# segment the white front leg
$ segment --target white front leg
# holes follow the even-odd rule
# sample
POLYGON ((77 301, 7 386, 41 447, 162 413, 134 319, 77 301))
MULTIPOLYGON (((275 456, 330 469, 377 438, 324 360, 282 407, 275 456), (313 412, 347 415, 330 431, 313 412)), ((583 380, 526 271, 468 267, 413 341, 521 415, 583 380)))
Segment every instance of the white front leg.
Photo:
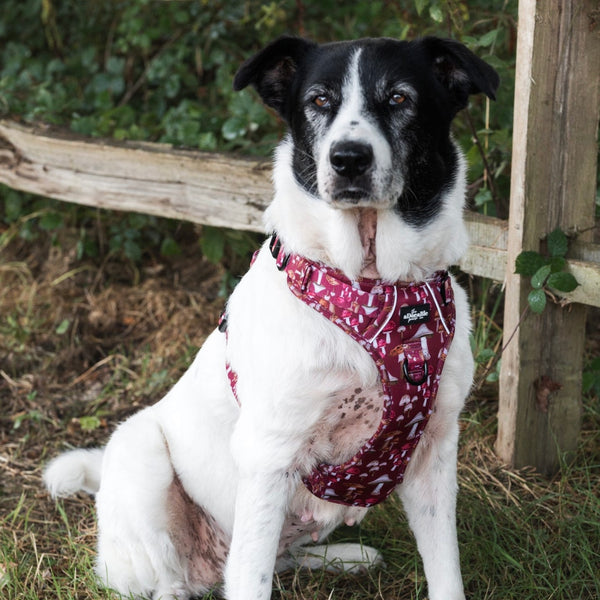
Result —
MULTIPOLYGON (((446 440, 441 446, 434 442, 428 447, 420 447, 421 456, 415 455, 415 464, 412 464, 403 483, 397 490, 401 498, 423 562, 428 586, 428 600, 465 600, 460 567, 456 525, 456 496, 457 492, 456 469, 456 435, 453 440, 446 440)), ((424 438, 420 444, 427 444, 424 438)))
POLYGON ((239 482, 236 499, 234 525, 230 552, 225 571, 225 595, 228 600, 268 600, 271 596, 274 567, 282 528, 286 511, 289 484, 286 472, 275 473, 255 473, 242 476, 239 482))

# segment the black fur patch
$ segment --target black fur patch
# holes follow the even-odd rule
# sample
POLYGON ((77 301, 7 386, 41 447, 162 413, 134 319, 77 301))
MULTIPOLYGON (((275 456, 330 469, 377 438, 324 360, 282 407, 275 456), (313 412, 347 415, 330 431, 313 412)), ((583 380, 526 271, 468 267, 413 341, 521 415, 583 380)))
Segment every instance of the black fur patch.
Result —
POLYGON ((235 90, 251 84, 257 89, 265 103, 278 111, 288 124, 293 143, 293 170, 297 183, 311 194, 318 197, 317 168, 314 149, 335 117, 343 101, 342 94, 344 81, 356 50, 360 49, 359 79, 365 102, 365 112, 362 117, 374 122, 389 145, 393 163, 392 168, 403 176, 404 190, 396 202, 396 210, 406 223, 421 228, 438 214, 445 192, 453 186, 457 169, 457 151, 450 136, 450 124, 457 112, 466 106, 469 94, 484 93, 493 99, 499 82, 497 73, 463 45, 455 41, 429 37, 410 42, 382 38, 318 45, 299 38, 281 38, 244 63, 235 79, 235 90), (414 92, 398 107, 390 103, 390 94, 403 85, 414 92), (328 97, 326 109, 317 109, 314 100, 318 95, 328 97))

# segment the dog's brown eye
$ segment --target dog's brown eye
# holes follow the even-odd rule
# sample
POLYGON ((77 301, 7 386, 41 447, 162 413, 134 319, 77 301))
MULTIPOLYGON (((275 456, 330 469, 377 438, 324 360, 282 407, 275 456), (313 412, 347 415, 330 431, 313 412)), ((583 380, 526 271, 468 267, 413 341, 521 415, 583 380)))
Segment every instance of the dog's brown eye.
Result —
POLYGON ((327 96, 323 95, 318 95, 320 96, 315 97, 314 102, 319 108, 324 108, 328 106, 329 104, 329 99, 327 96))
POLYGON ((400 93, 393 93, 389 101, 391 105, 399 105, 406 101, 406 97, 404 94, 400 93))

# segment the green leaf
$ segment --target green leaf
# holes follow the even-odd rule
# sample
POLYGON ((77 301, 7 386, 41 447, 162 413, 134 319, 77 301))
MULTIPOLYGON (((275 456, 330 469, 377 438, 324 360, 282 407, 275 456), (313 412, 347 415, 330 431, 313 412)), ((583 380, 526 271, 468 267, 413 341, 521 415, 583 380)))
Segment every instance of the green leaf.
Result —
POLYGON ((102 424, 100 419, 96 416, 85 416, 78 419, 81 427, 83 431, 92 431, 99 428, 102 424))
POLYGON ((596 372, 600 377, 600 356, 598 356, 594 358, 587 364, 586 365, 584 369, 585 371, 596 372))
POLYGON ((244 231, 230 230, 225 230, 224 234, 227 243, 235 255, 242 257, 250 255, 257 247, 257 243, 254 235, 244 231))
POLYGON ((597 380, 597 376, 592 373, 588 373, 584 372, 582 376, 582 390, 585 395, 590 392, 594 386, 597 380))
POLYGON ((223 258, 225 245, 225 234, 221 229, 212 227, 204 227, 202 236, 200 240, 200 244, 203 255, 211 262, 218 263, 223 258))
POLYGON ((125 61, 123 58, 112 56, 110 56, 106 63, 106 70, 110 73, 114 75, 120 75, 123 73, 125 65, 125 61))
POLYGON ((546 262, 544 258, 538 252, 530 251, 523 251, 517 256, 515 264, 515 273, 529 277, 533 276, 546 262))
POLYGON ((552 232, 547 236, 548 251, 552 257, 563 257, 566 255, 568 248, 568 240, 566 234, 558 228, 552 232))
POLYGON ((171 237, 165 237, 161 243, 160 252, 162 256, 168 257, 181 255, 181 249, 178 243, 171 237))
POLYGON ((579 284, 575 278, 570 272, 562 272, 552 273, 549 277, 547 283, 548 286, 561 292, 565 292, 566 293, 571 292, 579 286, 579 284))
POLYGON ((231 117, 226 120, 222 127, 221 132, 225 140, 231 141, 244 136, 247 130, 247 124, 245 120, 240 117, 231 117))
POLYGON ((545 293, 543 289, 537 289, 531 291, 528 296, 528 302, 530 307, 533 312, 538 314, 542 313, 545 308, 546 304, 546 297, 545 293))
POLYGON ((508 64, 509 64, 507 60, 503 60, 503 59, 495 55, 489 54, 485 56, 485 61, 492 66, 497 70, 505 69, 509 68, 508 64))
POLYGON ((431 19, 437 23, 442 23, 444 18, 444 15, 442 10, 440 6, 439 5, 435 5, 430 7, 429 12, 431 19))
POLYGON ((70 325, 70 320, 68 319, 63 319, 59 325, 57 327, 55 331, 57 335, 62 335, 67 332, 70 325))
POLYGON ((150 223, 150 216, 140 213, 129 213, 127 216, 127 221, 130 227, 134 229, 141 229, 150 223))
POLYGON ((63 225, 63 219, 62 215, 58 213, 51 212, 43 215, 40 220, 40 227, 44 230, 48 231, 59 228, 63 225))
POLYGON ((557 273, 564 270, 567 264, 565 258, 558 256, 551 259, 550 260, 551 273, 557 273))
POLYGON ((600 398, 600 357, 597 357, 585 366, 582 378, 582 384, 583 392, 586 394, 593 391, 600 398))
POLYGON ((493 199, 492 194, 490 190, 485 188, 481 188, 477 193, 474 199, 476 207, 480 207, 492 201, 493 199))
POLYGON ((199 135, 197 141, 197 145, 199 149, 207 151, 216 151, 218 143, 216 136, 211 132, 206 132, 199 135))
POLYGON ((551 268, 550 265, 544 265, 532 276, 531 280, 531 284, 534 289, 538 290, 544 286, 551 272, 551 268))
POLYGON ((23 239, 27 241, 32 241, 36 239, 38 234, 36 230, 32 221, 28 220, 22 225, 19 231, 19 236, 23 239))
POLYGON ((419 16, 421 15, 425 7, 429 4, 429 0, 415 0, 415 7, 419 16))
POLYGON ((483 348, 479 353, 476 358, 477 363, 482 364, 487 362, 495 356, 495 354, 493 350, 489 348, 483 348))
POLYGON ((142 257, 142 249, 137 242, 131 239, 126 239, 123 243, 123 249, 124 253, 128 258, 134 262, 139 262, 142 257))
POLYGON ((498 35, 498 30, 496 29, 490 31, 486 33, 478 39, 478 45, 482 47, 487 47, 492 45, 495 41, 498 35))
POLYGON ((23 209, 22 196, 19 194, 10 190, 6 192, 5 201, 5 218, 6 222, 13 222, 17 220, 21 215, 23 209))
POLYGON ((495 371, 493 371, 488 374, 486 378, 486 382, 493 383, 495 383, 499 381, 499 373, 495 371))

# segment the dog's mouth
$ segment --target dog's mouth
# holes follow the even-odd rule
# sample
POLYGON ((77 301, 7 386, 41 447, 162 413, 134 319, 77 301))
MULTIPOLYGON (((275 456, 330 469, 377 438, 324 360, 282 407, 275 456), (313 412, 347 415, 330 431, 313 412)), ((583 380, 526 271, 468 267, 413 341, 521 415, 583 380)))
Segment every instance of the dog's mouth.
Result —
POLYGON ((336 177, 323 178, 322 182, 318 186, 318 190, 322 199, 339 209, 352 209, 361 208, 384 209, 393 206, 400 190, 398 185, 392 185, 390 176, 384 173, 385 177, 376 178, 372 173, 350 181, 346 178, 336 177), (384 194, 384 190, 390 192, 384 194))
POLYGON ((337 190, 333 193, 332 198, 333 202, 344 204, 345 203, 352 206, 364 201, 369 201, 371 196, 370 191, 363 187, 349 187, 337 190))

